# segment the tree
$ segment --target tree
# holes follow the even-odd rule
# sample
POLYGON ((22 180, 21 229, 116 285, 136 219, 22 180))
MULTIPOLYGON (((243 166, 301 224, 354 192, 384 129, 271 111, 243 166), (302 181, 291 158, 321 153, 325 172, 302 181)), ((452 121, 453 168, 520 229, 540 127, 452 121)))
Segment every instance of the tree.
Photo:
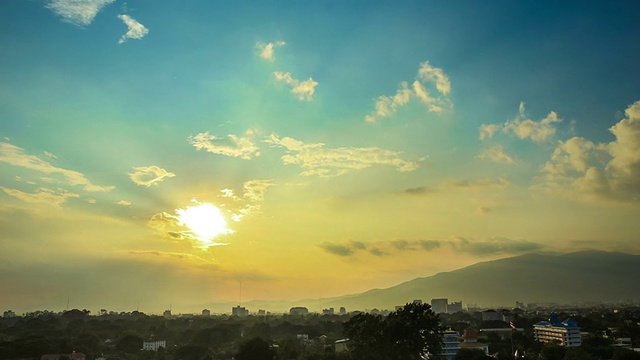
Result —
POLYGON ((238 360, 273 360, 275 353, 270 347, 269 343, 262 339, 263 338, 255 337, 241 344, 235 358, 238 360))
POLYGON ((385 318, 378 315, 366 314, 361 314, 354 317, 345 324, 344 331, 345 336, 349 338, 349 348, 352 354, 356 358, 395 360, 417 360, 422 359, 425 353, 440 355, 442 348, 442 329, 438 315, 433 312, 429 304, 406 303, 406 305, 390 314, 385 318))

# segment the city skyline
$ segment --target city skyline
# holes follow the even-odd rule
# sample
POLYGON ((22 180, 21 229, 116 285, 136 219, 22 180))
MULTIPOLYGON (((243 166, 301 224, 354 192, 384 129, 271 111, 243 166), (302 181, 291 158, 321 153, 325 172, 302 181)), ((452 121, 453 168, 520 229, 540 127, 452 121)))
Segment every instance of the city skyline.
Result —
POLYGON ((531 253, 563 253, 590 249, 640 254, 640 81, 639 6, 634 2, 568 4, 499 1, 491 3, 427 1, 319 2, 152 2, 104 0, 49 0, 42 2, 13 0, 0 3, 0 47, 0 229, 0 305, 19 311, 62 307, 72 296, 80 307, 119 309, 147 308, 158 314, 168 305, 237 302, 241 283, 242 301, 314 299, 354 294, 491 260, 531 253))

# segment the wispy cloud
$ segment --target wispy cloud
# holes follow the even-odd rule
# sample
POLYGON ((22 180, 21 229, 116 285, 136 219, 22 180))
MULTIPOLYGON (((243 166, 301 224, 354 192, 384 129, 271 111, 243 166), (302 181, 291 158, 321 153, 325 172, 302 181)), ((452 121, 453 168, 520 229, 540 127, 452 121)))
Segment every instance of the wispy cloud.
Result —
POLYGON ((0 188, 8 195, 29 203, 43 204, 55 206, 59 206, 70 198, 78 198, 80 195, 62 190, 55 190, 44 188, 39 188, 36 193, 26 193, 19 190, 6 188, 0 186, 0 188))
POLYGON ((45 6, 53 11, 57 15, 61 17, 63 21, 70 23, 77 26, 86 26, 90 24, 101 9, 105 6, 116 1, 114 0, 47 0, 45 6))
POLYGON ((253 214, 260 213, 265 194, 268 188, 275 185, 272 181, 259 179, 246 181, 243 185, 243 191, 241 197, 236 196, 233 190, 229 189, 225 189, 221 190, 222 196, 224 198, 232 199, 236 204, 240 204, 240 209, 232 213, 232 219, 235 221, 240 221, 245 217, 253 214))
POLYGON ((189 142, 198 150, 204 150, 210 153, 249 160, 253 157, 260 155, 259 148, 255 146, 252 140, 253 131, 247 131, 246 136, 244 137, 239 137, 230 133, 226 138, 222 138, 209 134, 209 132, 200 133, 195 136, 189 138, 189 142))
POLYGON ((412 84, 410 89, 408 82, 404 81, 400 83, 399 88, 394 96, 379 96, 376 101, 374 111, 365 117, 365 121, 372 123, 376 122, 383 118, 392 116, 401 107, 409 103, 412 98, 416 98, 421 102, 427 105, 428 111, 432 112, 439 113, 452 108, 452 104, 447 95, 451 92, 451 84, 449 79, 444 73, 442 69, 434 67, 427 62, 423 62, 420 66, 416 79, 412 84), (435 90, 435 96, 430 93, 430 90, 435 90))
POLYGON ((117 18, 121 19, 128 28, 128 31, 119 39, 118 43, 122 44, 128 39, 141 39, 148 34, 149 30, 143 25, 131 17, 125 14, 120 14, 117 18))
POLYGON ((125 200, 121 200, 116 203, 116 204, 121 206, 128 207, 132 205, 132 203, 128 201, 125 200))
POLYGON ((289 137, 281 138, 273 134, 264 142, 287 149, 288 153, 281 158, 284 164, 299 165, 303 170, 302 175, 307 176, 317 175, 323 177, 340 176, 352 170, 361 170, 376 165, 387 165, 395 167, 398 171, 403 172, 413 171, 419 167, 417 163, 404 160, 400 158, 401 153, 375 147, 361 148, 351 147, 331 148, 327 149, 323 143, 317 143, 307 144, 289 137))
POLYGON ((92 184, 82 173, 75 171, 61 168, 54 166, 38 157, 34 155, 30 155, 25 153, 24 149, 5 142, 0 142, 0 162, 4 162, 12 165, 28 169, 49 175, 54 174, 62 175, 66 179, 68 184, 76 186, 78 185, 83 187, 85 191, 94 192, 110 191, 116 187, 112 186, 101 186, 92 184))
POLYGON ((499 130, 506 134, 511 134, 521 139, 529 139, 535 142, 539 143, 551 140, 556 133, 555 123, 561 122, 556 113, 552 111, 544 118, 539 121, 528 119, 525 113, 525 106, 523 101, 519 106, 519 114, 514 119, 506 121, 503 125, 495 124, 484 124, 480 126, 479 132, 479 136, 481 140, 492 138, 499 130))
POLYGON ((275 78, 278 81, 284 82, 292 87, 291 93, 295 94, 299 100, 310 101, 313 99, 315 88, 318 84, 318 82, 314 81, 311 77, 307 80, 303 81, 293 78, 289 72, 284 73, 284 72, 277 71, 273 73, 275 78))
POLYGON ((284 46, 286 43, 283 41, 278 41, 274 42, 265 43, 259 42, 255 45, 260 51, 260 57, 266 60, 271 62, 275 61, 275 48, 284 46))
POLYGON ((130 178, 135 184, 148 187, 155 185, 162 181, 166 178, 174 177, 176 174, 169 172, 162 168, 154 165, 151 166, 141 167, 134 167, 135 172, 129 174, 130 178))
POLYGON ((489 160, 494 162, 508 164, 510 165, 516 162, 508 155, 504 151, 503 147, 500 145, 495 145, 491 147, 484 150, 477 158, 489 160))

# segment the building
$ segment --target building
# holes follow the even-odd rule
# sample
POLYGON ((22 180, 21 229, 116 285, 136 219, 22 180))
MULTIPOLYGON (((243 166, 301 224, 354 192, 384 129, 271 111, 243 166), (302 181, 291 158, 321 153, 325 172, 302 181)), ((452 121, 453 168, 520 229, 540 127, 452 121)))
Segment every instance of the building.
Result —
POLYGON ((448 299, 446 298, 443 298, 439 299, 432 299, 431 302, 431 307, 433 311, 437 314, 443 313, 447 313, 448 299))
POLYGON ((424 302, 420 299, 414 299, 412 303, 416 305, 422 305, 423 303, 424 302))
POLYGON ((536 341, 544 343, 556 341, 562 346, 567 347, 577 347, 581 345, 581 341, 580 328, 575 320, 569 318, 563 321, 559 321, 557 315, 552 315, 548 321, 542 321, 533 325, 534 329, 534 337, 536 341))
POLYGON ((143 350, 154 351, 158 351, 160 347, 167 349, 166 348, 166 341, 164 340, 150 340, 148 341, 144 341, 143 344, 143 350))
POLYGON ((244 307, 238 306, 232 308, 232 316, 245 317, 249 315, 249 311, 244 307))
POLYGON ((346 315, 347 312, 345 307, 340 307, 339 311, 340 315, 346 315))
POLYGON ((163 313, 163 317, 167 318, 171 318, 172 316, 171 310, 165 310, 163 313))
POLYGON ((308 315, 309 312, 307 308, 305 307, 292 307, 290 310, 290 315, 308 315))
POLYGON ((202 311, 202 315, 205 316, 210 316, 211 312, 210 314, 210 310, 206 309, 203 309, 202 311))
POLYGON ((499 321, 501 318, 501 314, 495 310, 491 309, 482 312, 482 320, 485 321, 499 321))
POLYGON ((8 311, 4 311, 3 316, 3 318, 11 318, 16 316, 15 312, 11 310, 6 310, 8 311))
POLYGON ((452 314, 463 311, 462 310, 462 301, 458 301, 460 302, 453 302, 448 304, 447 307, 447 313, 450 314, 452 314))
POLYGON ((346 352, 348 349, 348 343, 349 339, 342 339, 335 341, 335 352, 338 353, 346 352))
POLYGON ((460 349, 460 344, 458 334, 456 331, 451 330, 443 331, 443 343, 442 354, 446 360, 452 360, 456 355, 460 349))
POLYGON ((333 307, 328 309, 323 309, 322 312, 323 315, 334 315, 335 312, 333 307))
POLYGON ((473 329, 469 328, 464 331, 463 337, 463 341, 459 345, 461 349, 478 349, 483 351, 487 356, 489 353, 489 348, 487 344, 482 343, 478 341, 477 331, 473 329))

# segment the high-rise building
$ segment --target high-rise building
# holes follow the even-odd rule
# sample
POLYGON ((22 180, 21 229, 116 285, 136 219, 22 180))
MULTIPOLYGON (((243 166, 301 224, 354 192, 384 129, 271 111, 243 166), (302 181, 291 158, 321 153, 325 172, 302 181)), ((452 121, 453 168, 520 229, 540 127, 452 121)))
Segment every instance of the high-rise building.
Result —
POLYGON ((462 301, 458 301, 460 302, 453 302, 448 304, 447 307, 447 313, 449 314, 453 314, 457 312, 461 312, 462 310, 462 301))
POLYGON ((563 321, 559 321, 557 315, 552 315, 548 321, 542 321, 533 325, 534 329, 534 337, 536 341, 544 343, 556 341, 562 346, 567 347, 577 347, 581 345, 581 341, 580 328, 575 320, 569 318, 563 321))
POLYGON ((346 312, 346 308, 344 307, 340 307, 339 313, 341 314, 339 315, 344 315, 348 312, 346 312))
POLYGON ((322 312, 323 315, 334 315, 334 311, 335 312, 333 307, 328 309, 323 309, 322 312))
POLYGON ((202 311, 202 315, 205 316, 210 316, 210 310, 206 309, 205 309, 203 310, 202 311))
POLYGON ((433 311, 437 314, 443 313, 447 313, 448 298, 442 298, 440 299, 432 299, 431 302, 431 307, 433 311))
POLYGON ((307 315, 309 312, 307 308, 305 307, 292 307, 290 310, 290 315, 307 315))
POLYGON ((448 330, 443 332, 443 342, 442 355, 446 358, 444 359, 450 360, 454 358, 460 349, 460 345, 458 333, 452 330, 448 330))
POLYGON ((232 308, 232 316, 244 317, 249 315, 249 309, 248 311, 245 307, 237 306, 232 308))

